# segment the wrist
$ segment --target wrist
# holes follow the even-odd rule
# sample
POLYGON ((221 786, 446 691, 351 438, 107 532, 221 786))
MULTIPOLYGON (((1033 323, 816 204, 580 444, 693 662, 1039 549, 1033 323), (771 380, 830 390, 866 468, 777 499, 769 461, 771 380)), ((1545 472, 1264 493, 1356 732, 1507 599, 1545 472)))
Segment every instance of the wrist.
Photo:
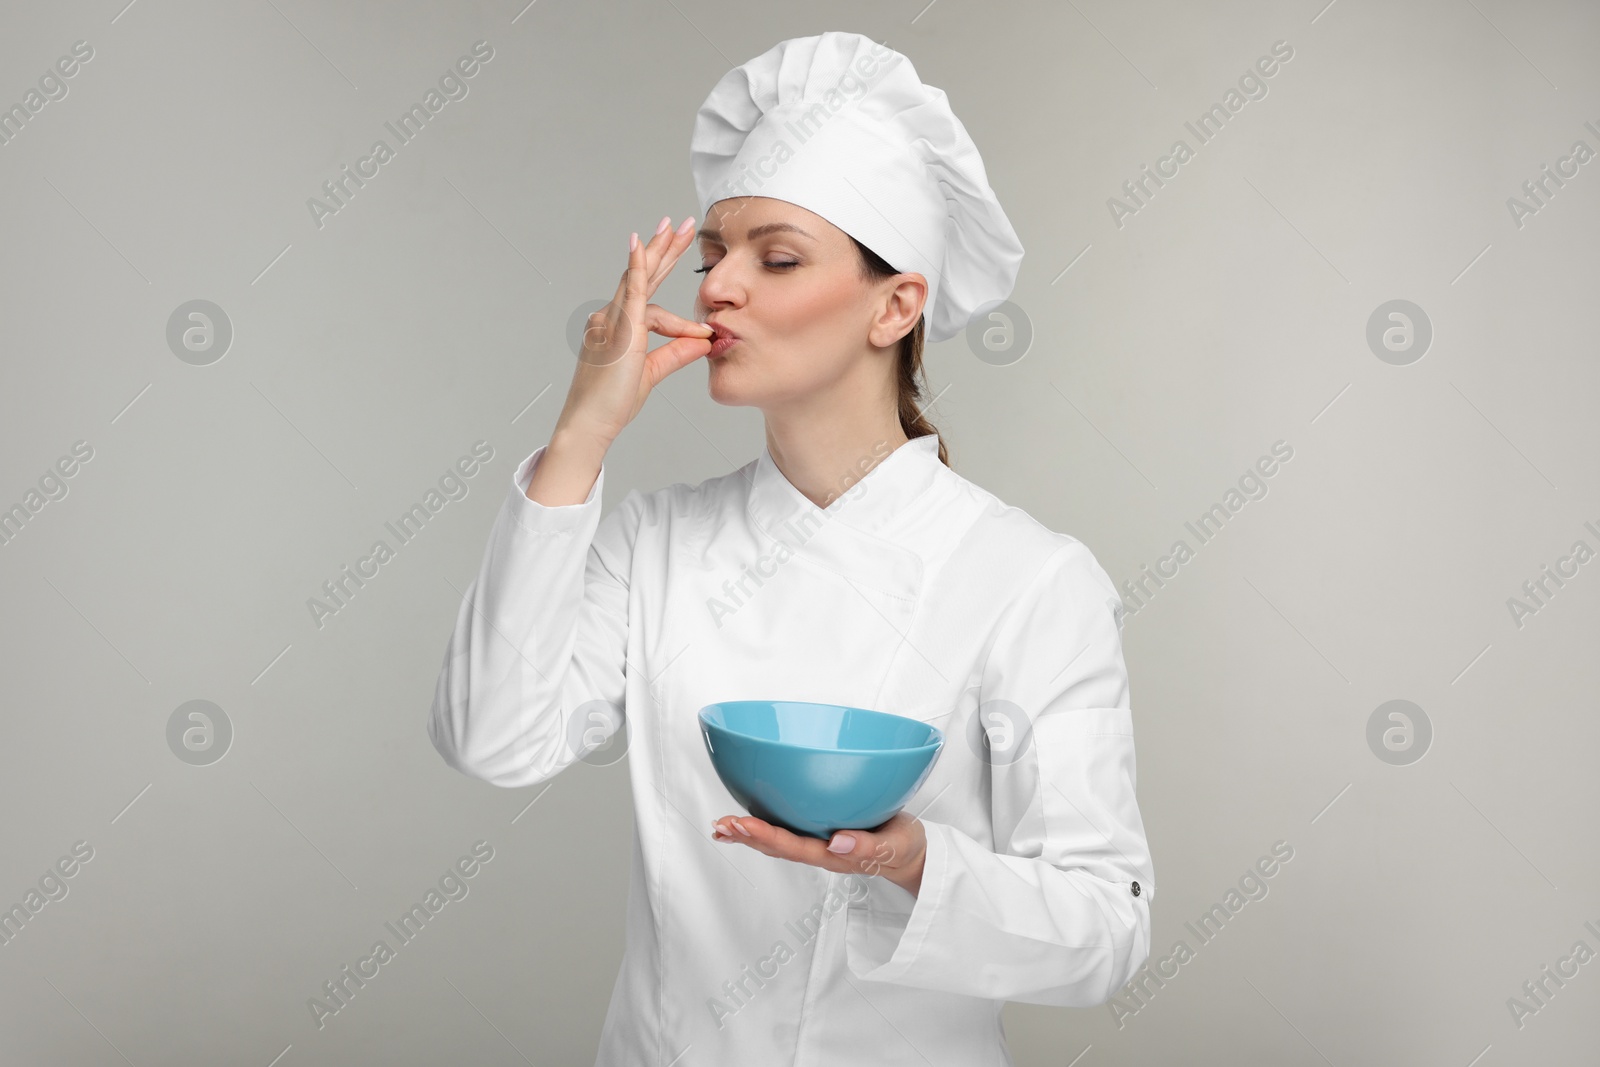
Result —
POLYGON ((571 426, 558 425, 552 432, 547 453, 560 453, 594 461, 596 467, 602 462, 611 444, 611 439, 599 434, 571 426))
POLYGON ((923 870, 923 864, 920 858, 911 870, 902 869, 883 873, 882 876, 910 894, 915 898, 919 893, 923 870))
POLYGON ((892 869, 882 868, 876 873, 916 897, 919 891, 926 860, 926 849, 924 848, 912 862, 892 869))

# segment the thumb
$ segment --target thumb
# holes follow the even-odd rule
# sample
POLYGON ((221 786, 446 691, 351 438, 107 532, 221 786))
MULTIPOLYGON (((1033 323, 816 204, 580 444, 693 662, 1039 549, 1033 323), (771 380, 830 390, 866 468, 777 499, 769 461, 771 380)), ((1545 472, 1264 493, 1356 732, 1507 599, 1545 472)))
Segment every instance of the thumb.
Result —
POLYGON ((870 836, 858 831, 846 832, 841 831, 834 834, 827 847, 829 851, 839 854, 850 854, 859 847, 859 837, 870 836))
POLYGON ((702 337, 678 337, 650 352, 647 357, 647 366, 652 388, 669 375, 710 352, 711 345, 709 339, 702 337))
POLYGON ((914 841, 906 842, 906 835, 918 820, 902 810, 890 819, 870 830, 855 829, 835 831, 827 846, 829 851, 839 855, 852 857, 861 869, 873 874, 899 867, 906 859, 899 853, 914 847, 914 841))

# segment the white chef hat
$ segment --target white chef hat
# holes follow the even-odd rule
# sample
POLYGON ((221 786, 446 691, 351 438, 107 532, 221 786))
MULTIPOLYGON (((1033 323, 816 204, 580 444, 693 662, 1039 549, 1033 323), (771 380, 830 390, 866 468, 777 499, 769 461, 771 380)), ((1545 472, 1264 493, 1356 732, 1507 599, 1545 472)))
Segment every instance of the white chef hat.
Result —
POLYGON ((716 201, 740 195, 781 199, 821 216, 888 262, 898 272, 921 272, 930 290, 924 306, 928 340, 941 341, 962 332, 974 314, 1006 299, 1013 289, 1024 249, 989 184, 981 156, 941 89, 922 83, 909 59, 861 34, 834 31, 784 41, 722 76, 696 112, 689 157, 702 219, 716 201))

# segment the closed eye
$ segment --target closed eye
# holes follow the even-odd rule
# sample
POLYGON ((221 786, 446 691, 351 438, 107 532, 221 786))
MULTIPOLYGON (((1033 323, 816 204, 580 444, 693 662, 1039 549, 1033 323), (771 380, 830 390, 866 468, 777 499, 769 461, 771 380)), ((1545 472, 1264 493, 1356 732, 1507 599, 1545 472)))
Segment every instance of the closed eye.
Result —
MULTIPOLYGON (((762 265, 774 269, 784 269, 796 267, 800 265, 797 261, 785 262, 772 262, 764 261, 762 265)), ((693 273, 707 273, 715 264, 694 269, 693 273)))

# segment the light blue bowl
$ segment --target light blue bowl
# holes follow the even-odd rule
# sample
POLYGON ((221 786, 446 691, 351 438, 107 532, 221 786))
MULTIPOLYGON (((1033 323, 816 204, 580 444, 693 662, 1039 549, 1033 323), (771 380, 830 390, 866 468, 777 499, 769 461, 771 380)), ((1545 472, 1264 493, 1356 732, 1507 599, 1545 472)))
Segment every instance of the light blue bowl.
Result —
POLYGON ((798 834, 827 840, 839 829, 872 829, 896 815, 916 792, 931 771, 945 742, 941 729, 905 716, 840 705, 797 701, 743 700, 709 704, 698 713, 702 733, 714 770, 735 799, 754 816, 798 834))

